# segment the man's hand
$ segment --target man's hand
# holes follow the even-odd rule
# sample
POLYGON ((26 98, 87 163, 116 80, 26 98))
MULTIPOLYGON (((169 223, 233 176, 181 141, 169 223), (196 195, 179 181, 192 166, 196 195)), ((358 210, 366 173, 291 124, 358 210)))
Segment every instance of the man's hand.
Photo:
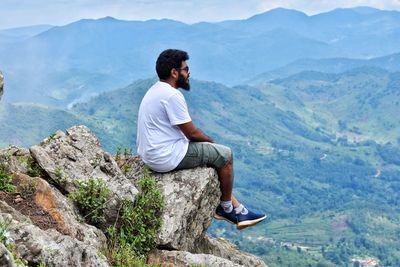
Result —
POLYGON ((201 142, 206 142, 215 143, 215 141, 210 137, 203 133, 200 129, 196 128, 194 124, 190 121, 190 122, 178 125, 177 125, 184 134, 190 141, 201 142))

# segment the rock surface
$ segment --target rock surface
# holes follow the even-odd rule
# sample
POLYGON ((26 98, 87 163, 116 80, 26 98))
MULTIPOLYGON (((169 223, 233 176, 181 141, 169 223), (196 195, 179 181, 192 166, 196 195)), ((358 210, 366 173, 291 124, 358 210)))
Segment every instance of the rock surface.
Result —
POLYGON ((159 233, 159 239, 158 244, 163 247, 167 247, 170 249, 179 250, 194 251, 197 244, 203 237, 211 222, 214 211, 220 197, 219 184, 215 170, 210 168, 198 168, 194 169, 186 170, 155 176, 161 186, 166 202, 165 210, 163 214, 163 225, 159 233))
MULTIPOLYGON (((207 230, 212 220, 213 215, 220 198, 220 194, 218 178, 215 170, 211 168, 197 168, 162 174, 153 172, 151 174, 157 180, 164 195, 166 203, 163 215, 163 224, 158 236, 158 247, 172 251, 168 254, 166 251, 156 254, 163 258, 173 261, 175 255, 177 264, 184 264, 176 266, 189 266, 191 265, 183 265, 193 259, 199 260, 204 259, 202 255, 212 255, 222 258, 228 259, 228 261, 243 266, 253 267, 258 266, 267 266, 261 259, 253 255, 239 250, 236 246, 225 240, 221 239, 213 239, 206 235, 207 230), (185 251, 186 254, 177 253, 177 251, 185 251)), ((126 174, 128 178, 143 177, 144 173, 143 171, 144 165, 139 157, 133 157, 120 162, 120 165, 129 166, 126 174)), ((212 266, 221 266, 219 265, 209 265, 212 266)))
POLYGON ((29 168, 28 159, 31 158, 29 150, 12 146, 4 149, 0 149, 0 164, 6 165, 8 169, 10 172, 14 172, 27 173, 29 168))
POLYGON ((238 267, 242 266, 226 259, 212 255, 206 254, 194 254, 184 251, 176 251, 156 250, 149 255, 148 263, 155 264, 162 264, 162 266, 186 267, 190 267, 194 265, 199 266, 207 266, 230 267, 238 267))
POLYGON ((15 267, 18 265, 16 265, 12 255, 5 246, 1 243, 0 244, 0 266, 9 267, 15 267))
POLYGON ((83 243, 94 246, 96 248, 101 249, 106 242, 106 238, 103 232, 95 227, 79 221, 83 221, 79 213, 75 208, 71 200, 64 196, 59 191, 52 187, 43 179, 36 177, 33 178, 16 172, 12 177, 19 180, 22 185, 34 182, 35 190, 33 197, 35 204, 39 206, 44 210, 47 211, 57 224, 57 229, 62 233, 83 242, 83 243))
POLYGON ((260 267, 264 267, 268 266, 259 258, 249 253, 239 250, 239 248, 228 241, 224 239, 218 238, 219 239, 212 238, 208 236, 204 236, 206 237, 200 242, 198 244, 196 251, 198 253, 202 253, 211 254, 220 257, 225 258, 240 265, 251 267, 254 266, 260 267))
POLYGON ((111 155, 103 151, 97 138, 86 126, 74 126, 66 131, 66 134, 60 131, 54 135, 45 140, 39 145, 31 147, 30 151, 33 157, 46 172, 54 183, 65 192, 70 193, 76 190, 76 180, 86 181, 90 178, 100 179, 104 181, 106 185, 110 190, 110 198, 105 211, 106 222, 105 227, 114 223, 122 199, 126 199, 134 201, 138 192, 133 183, 126 178, 111 155))
POLYGON ((4 78, 2 72, 0 72, 0 101, 3 94, 4 80, 4 78))
MULTIPOLYGON (((138 193, 134 184, 145 175, 152 175, 157 181, 165 199, 165 209, 162 216, 163 224, 157 238, 157 249, 149 256, 149 262, 158 262, 163 266, 267 266, 261 259, 253 255, 240 251, 237 247, 225 240, 211 238, 206 234, 220 197, 219 183, 215 170, 211 168, 198 168, 162 174, 148 171, 139 157, 119 156, 116 160, 110 155, 102 150, 96 137, 86 126, 76 126, 69 129, 64 133, 60 131, 28 150, 11 147, 0 151, 0 164, 6 165, 12 176, 18 192, 11 194, 0 192, 0 198, 6 201, 0 201, 0 221, 8 220, 12 222, 9 235, 14 245, 12 253, 34 265, 42 262, 49 266, 109 266, 104 257, 99 254, 100 249, 104 243, 105 236, 101 231, 93 226, 83 223, 76 208, 66 195, 76 189, 76 180, 88 180, 90 177, 102 179, 110 190, 112 195, 106 211, 109 224, 114 222, 121 199, 127 198, 133 201, 138 193), (55 222, 47 228, 37 222, 32 213, 14 207, 24 207, 28 202, 37 206, 29 206, 33 213, 35 207, 47 214, 55 222), (38 177, 30 177, 26 175, 36 162, 43 168, 38 177), (33 182, 35 186, 34 192, 30 187, 33 182)), ((0 261, 7 259, 7 251, 0 248, 0 261)))
MULTIPOLYGON (((179 250, 194 251, 196 245, 203 237, 212 220, 213 213, 220 197, 219 183, 217 175, 214 169, 210 168, 197 168, 162 174, 154 172, 150 174, 155 177, 159 184, 164 196, 166 203, 163 215, 163 224, 158 236, 158 245, 173 250, 179 250)), ((143 165, 138 157, 131 159, 129 167, 130 171, 127 175, 128 178, 135 176, 140 176, 143 165)))
POLYGON ((1 200, 0 203, 0 220, 11 222, 9 232, 9 237, 13 243, 13 248, 14 252, 18 258, 22 258, 32 264, 36 264, 43 263, 47 266, 83 266, 104 267, 109 266, 105 259, 99 255, 98 251, 95 247, 86 244, 68 236, 61 234, 55 230, 51 229, 44 231, 32 224, 31 220, 14 209, 1 200))

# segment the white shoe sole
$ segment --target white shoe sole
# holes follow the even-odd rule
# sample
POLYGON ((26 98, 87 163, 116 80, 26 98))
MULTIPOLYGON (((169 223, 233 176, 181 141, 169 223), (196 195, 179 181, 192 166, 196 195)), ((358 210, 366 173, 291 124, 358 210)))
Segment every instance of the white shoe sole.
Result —
POLYGON ((237 229, 241 230, 248 227, 252 226, 262 221, 268 217, 265 214, 263 217, 253 220, 243 221, 238 223, 237 225, 237 229))
POLYGON ((214 214, 214 218, 218 220, 224 220, 230 223, 235 225, 237 223, 233 223, 233 222, 229 220, 224 217, 217 214, 214 214))

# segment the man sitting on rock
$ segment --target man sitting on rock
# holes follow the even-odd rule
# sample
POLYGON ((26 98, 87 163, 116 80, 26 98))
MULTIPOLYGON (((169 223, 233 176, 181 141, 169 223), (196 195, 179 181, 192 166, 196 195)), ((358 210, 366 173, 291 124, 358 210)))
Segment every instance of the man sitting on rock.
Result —
POLYGON ((260 222, 265 219, 267 215, 256 214, 245 208, 232 194, 233 178, 233 163, 232 152, 230 148, 216 143, 213 139, 205 134, 194 125, 189 114, 185 98, 178 88, 190 90, 189 78, 190 74, 189 68, 186 62, 189 58, 187 53, 181 50, 169 49, 162 52, 159 56, 156 63, 156 69, 159 79, 146 93, 141 103, 139 110, 137 128, 137 139, 138 153, 144 162, 153 170, 159 172, 166 172, 203 166, 207 166, 215 168, 218 174, 222 194, 220 203, 217 208, 214 217, 237 225, 237 229, 242 229, 260 222))

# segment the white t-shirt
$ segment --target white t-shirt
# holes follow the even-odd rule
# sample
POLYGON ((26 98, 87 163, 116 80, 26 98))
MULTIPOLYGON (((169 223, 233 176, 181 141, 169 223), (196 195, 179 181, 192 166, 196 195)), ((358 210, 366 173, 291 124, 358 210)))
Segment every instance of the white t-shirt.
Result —
POLYGON ((158 172, 167 172, 172 170, 177 167, 187 153, 189 141, 177 125, 189 122, 191 121, 186 102, 182 93, 178 90, 174 88, 167 83, 159 81, 150 88, 145 95, 140 105, 138 117, 137 130, 137 151, 144 162, 152 169, 158 172))

